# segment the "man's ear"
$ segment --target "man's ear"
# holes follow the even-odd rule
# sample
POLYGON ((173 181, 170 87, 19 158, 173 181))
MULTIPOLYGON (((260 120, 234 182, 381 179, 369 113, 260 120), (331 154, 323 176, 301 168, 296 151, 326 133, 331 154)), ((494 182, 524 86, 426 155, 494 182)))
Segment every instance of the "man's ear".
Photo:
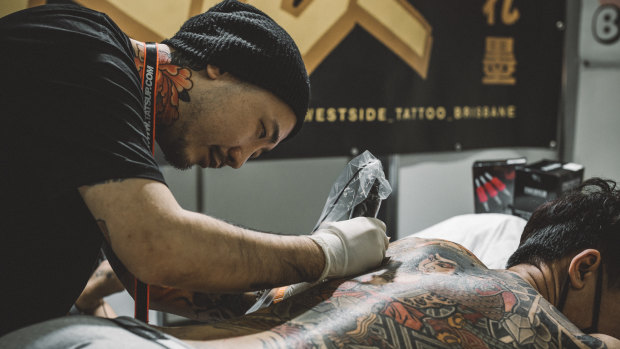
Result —
POLYGON ((601 265, 601 259, 600 252, 595 249, 586 249, 574 256, 571 261, 568 269, 571 285, 574 289, 580 289, 584 287, 588 279, 596 275, 596 272, 601 265))
POLYGON ((213 79, 214 80, 219 78, 223 75, 225 74, 219 67, 209 64, 208 63, 205 72, 206 74, 209 79, 213 79))

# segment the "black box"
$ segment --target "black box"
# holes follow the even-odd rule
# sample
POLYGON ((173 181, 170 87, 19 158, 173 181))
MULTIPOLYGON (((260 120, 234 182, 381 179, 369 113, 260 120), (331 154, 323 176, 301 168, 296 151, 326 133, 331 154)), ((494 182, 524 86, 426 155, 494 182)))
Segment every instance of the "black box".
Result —
POLYGON ((536 208, 545 202, 550 201, 558 197, 563 193, 572 189, 580 185, 583 179, 584 170, 584 166, 574 163, 563 163, 558 161, 548 160, 542 160, 531 165, 516 167, 515 192, 513 214, 522 218, 529 219, 536 208))
POLYGON ((512 214, 512 208, 514 195, 515 171, 516 166, 526 164, 526 158, 475 161, 472 167, 475 213, 501 213, 512 214))

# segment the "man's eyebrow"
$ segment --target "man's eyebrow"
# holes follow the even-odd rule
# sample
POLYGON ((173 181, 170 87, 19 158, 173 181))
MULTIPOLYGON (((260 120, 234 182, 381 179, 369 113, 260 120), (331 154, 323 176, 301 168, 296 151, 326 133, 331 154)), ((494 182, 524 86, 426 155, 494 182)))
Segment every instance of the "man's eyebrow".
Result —
POLYGON ((276 145, 280 137, 280 129, 279 125, 275 119, 274 119, 272 124, 273 132, 271 137, 270 142, 276 145))

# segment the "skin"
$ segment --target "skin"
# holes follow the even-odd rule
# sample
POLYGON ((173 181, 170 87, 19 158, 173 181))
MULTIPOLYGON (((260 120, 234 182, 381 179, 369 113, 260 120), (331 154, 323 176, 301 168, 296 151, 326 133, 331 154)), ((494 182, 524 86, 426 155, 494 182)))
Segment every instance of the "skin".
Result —
POLYGON ((82 314, 102 317, 113 318, 117 316, 113 309, 102 299, 111 294, 124 290, 124 287, 114 272, 108 261, 103 261, 97 268, 89 280, 80 297, 76 300, 75 304, 82 314))
MULTIPOLYGON (((607 324, 610 331, 605 334, 585 335, 574 323, 587 323, 589 314, 582 309, 591 309, 592 293, 568 296, 566 309, 581 308, 581 312, 573 318, 567 318, 554 307, 558 294, 552 274, 562 276, 558 266, 538 268, 530 265, 520 265, 508 270, 489 270, 470 252, 458 244, 446 241, 406 238, 391 244, 388 250, 389 262, 372 272, 350 279, 333 280, 313 288, 299 296, 295 296, 243 317, 214 324, 161 329, 197 348, 254 348, 329 347, 395 347, 420 346, 424 343, 433 347, 497 348, 536 347, 617 348, 620 341, 608 335, 620 327, 618 313, 602 311, 600 322, 607 324)), ((619 303, 620 296, 617 292, 605 289, 602 307, 619 303)), ((590 289, 592 280, 587 271, 583 275, 583 286, 590 289)))
MULTIPOLYGON (((586 328, 591 326, 593 319, 591 310, 594 305, 598 272, 598 268, 602 268, 600 252, 594 249, 586 249, 572 256, 564 258, 550 266, 545 265, 538 267, 527 264, 521 264, 509 269, 517 273, 534 287, 555 306, 558 306, 562 286, 566 277, 570 278, 570 286, 563 312, 578 328, 586 328)), ((609 288, 606 273, 603 273, 603 278, 598 330, 603 334, 620 339, 620 290, 609 288)))
POLYGON ((579 329, 590 325, 592 313, 588 311, 592 306, 597 270, 600 266, 600 253, 590 248, 550 265, 537 266, 521 264, 506 270, 489 270, 471 253, 459 245, 448 241, 407 238, 392 244, 388 250, 389 262, 376 270, 352 279, 335 280, 318 286, 304 293, 252 314, 234 319, 253 304, 252 298, 244 298, 239 295, 210 295, 198 296, 203 308, 195 310, 202 314, 202 319, 217 324, 158 329, 181 338, 185 338, 188 344, 200 348, 236 347, 292 347, 328 344, 338 347, 355 344, 370 344, 378 346, 402 345, 394 336, 388 335, 397 329, 410 331, 406 338, 425 341, 437 346, 453 342, 461 347, 486 346, 493 348, 504 346, 497 339, 504 343, 527 347, 530 340, 514 331, 508 334, 505 320, 517 314, 527 313, 537 326, 525 325, 543 336, 533 342, 540 347, 559 345, 556 338, 563 338, 563 346, 582 348, 601 347, 616 348, 620 343, 613 335, 619 330, 618 301, 620 297, 618 290, 608 289, 604 279, 599 326, 600 333, 585 336, 579 329), (571 277, 571 285, 563 315, 556 310, 561 285, 565 277, 571 277), (361 323, 372 323, 372 331, 357 327, 361 323), (473 338, 468 336, 473 328, 466 324, 478 326, 473 338), (492 336, 480 331, 493 327, 492 336), (327 329, 319 328, 325 321, 327 329), (441 326, 446 318, 448 327, 441 326))
POLYGON ((194 100, 196 103, 181 103, 179 110, 181 115, 188 115, 187 119, 164 128, 159 138, 159 143, 165 147, 166 141, 172 137, 183 139, 186 146, 184 152, 186 164, 198 164, 202 167, 218 167, 228 166, 239 169, 249 158, 257 158, 262 154, 273 149, 292 129, 296 121, 289 107, 280 101, 273 95, 259 88, 239 82, 228 73, 222 74, 217 67, 209 65, 204 73, 199 74, 204 77, 197 80, 195 86, 196 92, 201 91, 194 100), (202 105, 214 105, 214 108, 201 108, 202 105))
MULTIPOLYGON (((180 289, 158 285, 150 285, 150 304, 152 309, 175 314, 197 321, 207 322, 220 321, 223 319, 230 319, 238 317, 244 314, 252 305, 256 300, 258 296, 256 292, 233 293, 209 293, 180 289)), ((108 245, 103 248, 110 264, 114 266, 114 272, 118 277, 116 281, 121 282, 130 295, 134 295, 135 276, 129 272, 108 245)))
MULTIPOLYGON (((112 181, 77 188, 104 235, 111 264, 130 290, 133 276, 154 287, 151 296, 153 308, 200 319, 201 309, 222 299, 219 294, 210 298, 204 294, 251 291, 305 281, 316 281, 325 267, 324 254, 318 245, 306 236, 280 236, 261 233, 237 227, 211 217, 182 209, 164 184, 152 180, 132 178, 112 181)), ((296 122, 291 108, 268 91, 242 82, 212 66, 200 73, 172 64, 169 47, 159 44, 159 76, 156 82, 157 100, 156 128, 157 140, 165 154, 176 167, 185 168, 196 164, 206 167, 219 167, 227 165, 237 169, 249 159, 272 149, 289 134, 296 122)), ((141 73, 145 46, 133 40, 136 68, 141 73)))
MULTIPOLYGON (((222 73, 217 67, 210 65, 203 71, 197 72, 171 64, 170 49, 165 45, 160 45, 160 73, 157 80, 158 89, 161 100, 156 116, 158 129, 156 135, 158 143, 169 161, 177 168, 185 169, 197 164, 204 168, 228 166, 239 169, 249 158, 255 158, 275 148, 290 132, 295 125, 296 119, 291 108, 271 93, 261 88, 240 81, 229 73, 222 73)), ((143 64, 143 44, 132 39, 136 58, 136 66, 141 72, 143 64)))

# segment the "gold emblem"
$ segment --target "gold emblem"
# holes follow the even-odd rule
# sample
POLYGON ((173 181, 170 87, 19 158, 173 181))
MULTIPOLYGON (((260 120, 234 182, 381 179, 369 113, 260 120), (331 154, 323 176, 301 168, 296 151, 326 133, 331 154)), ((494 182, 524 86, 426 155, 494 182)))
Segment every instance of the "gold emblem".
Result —
POLYGON ((485 54, 483 61, 483 69, 484 75, 482 79, 483 84, 493 85, 494 84, 513 85, 517 82, 513 75, 516 70, 517 61, 514 55, 514 39, 511 37, 486 37, 485 54))

